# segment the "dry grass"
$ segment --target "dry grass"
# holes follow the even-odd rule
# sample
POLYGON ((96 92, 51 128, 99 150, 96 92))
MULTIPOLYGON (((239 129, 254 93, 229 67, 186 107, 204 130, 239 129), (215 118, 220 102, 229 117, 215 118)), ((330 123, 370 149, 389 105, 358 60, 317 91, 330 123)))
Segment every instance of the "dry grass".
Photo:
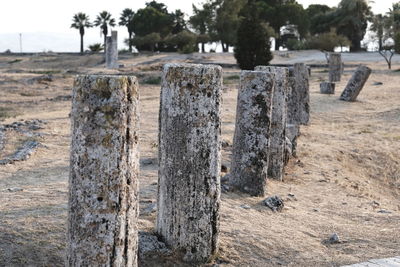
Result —
MULTIPOLYGON (((351 74, 346 72, 342 82, 337 85, 337 92, 335 96, 319 95, 319 81, 325 79, 327 75, 322 69, 313 73, 311 80, 311 124, 303 128, 298 144, 298 158, 292 160, 287 168, 284 183, 270 181, 268 195, 279 195, 286 199, 284 212, 274 213, 261 205, 262 199, 235 193, 222 193, 220 250, 218 259, 222 266, 336 266, 363 261, 372 258, 394 256, 399 253, 400 241, 399 225, 400 217, 400 122, 400 102, 399 73, 386 71, 384 62, 378 64, 374 62, 370 66, 375 70, 359 97, 359 101, 352 103, 339 101, 338 96, 351 74), (323 241, 336 231, 343 242, 339 244, 327 245, 323 241), (372 81, 383 81, 384 86, 373 86, 372 81), (240 208, 244 204, 250 205, 251 209, 240 208), (390 211, 382 214, 381 210, 390 211)), ((0 84, 0 95, 5 112, 18 106, 21 112, 16 119, 5 117, 7 123, 21 119, 43 119, 48 121, 43 131, 47 134, 42 141, 46 146, 40 148, 28 161, 0 167, 0 266, 63 266, 66 228, 70 127, 69 117, 70 101, 47 101, 56 96, 70 94, 64 87, 72 85, 73 75, 57 77, 46 89, 40 88, 43 95, 20 97, 23 87, 16 83, 16 89, 1 90, 10 84, 0 84), (8 192, 7 187, 24 189, 18 192, 8 192)), ((142 84, 140 88, 141 106, 140 150, 142 158, 157 158, 157 146, 159 85, 142 84)), ((102 61, 98 54, 79 58, 54 57, 34 58, 22 58, 26 68, 43 70, 78 69, 84 73, 118 73, 118 71, 106 71, 97 63, 102 61)), ((224 90, 222 113, 222 139, 232 142, 234 128, 237 91, 236 69, 224 90)), ((142 167, 140 175, 140 190, 141 208, 146 208, 149 202, 156 200, 157 168, 155 164, 142 167)), ((122 60, 126 67, 123 72, 137 72, 139 63, 163 58, 163 54, 150 57, 127 58, 122 60)), ((154 229, 155 214, 139 217, 140 229, 150 231, 154 229)), ((27 78, 25 73, 5 73, 8 69, 2 68, 0 74, 17 81, 27 78)), ((222 151, 224 165, 229 166, 231 151, 228 147, 222 151)), ((232 62, 232 56, 215 54, 210 59, 232 62)), ((31 91, 39 89, 40 85, 30 85, 24 90, 31 91)), ((302 53, 292 53, 289 60, 293 60, 302 53)), ((0 62, 15 60, 10 57, 0 58, 0 62)), ((277 57, 276 62, 289 59, 277 57)), ((13 67, 20 67, 16 62, 13 67)))

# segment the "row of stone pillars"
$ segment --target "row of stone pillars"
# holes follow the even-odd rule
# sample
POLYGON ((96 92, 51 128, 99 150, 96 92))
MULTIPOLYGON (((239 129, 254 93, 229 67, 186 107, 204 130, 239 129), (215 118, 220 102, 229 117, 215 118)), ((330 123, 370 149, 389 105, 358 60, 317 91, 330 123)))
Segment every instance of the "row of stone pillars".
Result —
MULTIPOLYGON (((101 76, 92 75, 77 77, 74 85, 72 115, 72 134, 69 199, 67 266, 137 266, 138 236, 137 231, 138 209, 138 183, 139 161, 138 149, 139 113, 138 83, 136 77, 120 76, 101 76)), ((221 132, 222 69, 218 66, 206 65, 168 64, 163 69, 159 126, 159 171, 156 232, 167 245, 184 254, 184 260, 192 262, 206 262, 214 256, 218 249, 220 196, 221 132)), ((267 176, 282 179, 286 146, 297 133, 288 135, 287 130, 309 121, 308 70, 304 64, 296 64, 293 69, 260 67, 255 71, 242 71, 239 90, 231 182, 239 189, 254 195, 265 195, 267 176)))

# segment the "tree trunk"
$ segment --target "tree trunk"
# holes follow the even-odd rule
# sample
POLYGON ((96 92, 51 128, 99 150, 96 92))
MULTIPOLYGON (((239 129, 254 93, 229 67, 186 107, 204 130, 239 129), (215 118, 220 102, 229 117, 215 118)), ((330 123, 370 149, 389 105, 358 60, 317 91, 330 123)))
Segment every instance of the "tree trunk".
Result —
POLYGON ((129 31, 129 52, 132 53, 132 32, 129 31))
POLYGON ((241 191, 254 196, 264 196, 266 192, 267 180, 267 173, 269 156, 270 133, 272 109, 272 101, 274 90, 274 78, 273 74, 260 71, 241 71, 240 86, 238 94, 235 131, 234 136, 232 162, 230 178, 230 182, 232 186, 241 191))
POLYGON ((270 138, 268 172, 268 177, 283 181, 284 160, 285 140, 285 133, 287 113, 288 80, 288 68, 282 68, 263 66, 258 66, 254 69, 257 71, 265 71, 275 76, 275 89, 273 95, 270 134, 270 138))
POLYGON ((205 53, 205 43, 201 43, 201 47, 202 53, 205 53))
POLYGON ((329 81, 332 82, 338 82, 341 80, 342 68, 342 63, 341 54, 339 53, 329 53, 329 81))
POLYGON ((137 266, 137 257, 138 235, 137 231, 138 209, 138 173, 139 169, 138 142, 139 121, 138 116, 138 85, 136 77, 88 75, 77 77, 74 84, 73 101, 71 116, 72 124, 72 138, 70 164, 68 216, 68 234, 67 259, 66 266, 137 266))
POLYGON ((104 53, 106 53, 106 47, 107 37, 108 36, 104 35, 104 53))
POLYGON ((288 113, 287 123, 292 124, 298 124, 305 125, 309 123, 310 109, 309 82, 309 74, 308 69, 306 65, 302 63, 296 63, 293 68, 289 68, 289 82, 288 113))
POLYGON ((357 97, 363 88, 370 75, 372 71, 371 69, 366 66, 362 65, 360 65, 355 72, 349 81, 340 98, 340 100, 347 101, 355 101, 357 97))
POLYGON ((167 64, 164 68, 161 92, 159 126, 159 172, 157 214, 156 230, 166 244, 175 249, 184 253, 184 260, 191 262, 207 262, 216 254, 218 247, 219 224, 220 188, 220 143, 221 123, 220 114, 222 91, 222 70, 220 66, 206 65, 180 64, 167 64))
POLYGON ((83 54, 84 50, 84 36, 82 33, 80 36, 80 53, 83 54))

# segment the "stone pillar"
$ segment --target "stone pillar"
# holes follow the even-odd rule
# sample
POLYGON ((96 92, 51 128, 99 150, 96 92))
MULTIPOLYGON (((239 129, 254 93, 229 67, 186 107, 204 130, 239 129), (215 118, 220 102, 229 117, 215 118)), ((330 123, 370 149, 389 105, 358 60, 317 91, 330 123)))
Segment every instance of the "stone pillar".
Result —
POLYGON ((111 33, 111 37, 106 37, 106 67, 109 69, 113 69, 118 68, 118 48, 117 31, 112 31, 111 33))
POLYGON ((342 63, 341 54, 339 53, 329 53, 329 82, 338 82, 341 80, 342 68, 342 63))
POLYGON ((340 100, 349 101, 355 101, 360 92, 363 88, 370 75, 372 71, 369 67, 362 65, 360 65, 349 81, 340 98, 340 100))
POLYGON ((335 83, 331 82, 324 82, 320 83, 320 93, 323 94, 334 94, 335 92, 335 83))
POLYGON ((288 114, 287 123, 292 124, 299 124, 304 125, 308 124, 309 120, 310 107, 309 86, 309 77, 307 67, 304 63, 296 63, 293 68, 289 68, 289 83, 287 112, 288 114))
POLYGON ((221 125, 220 111, 222 98, 222 68, 214 65, 174 64, 166 64, 163 69, 160 107, 159 130, 159 171, 156 231, 170 248, 184 252, 184 260, 191 262, 206 262, 216 254, 218 247, 219 225, 220 185, 221 147, 220 143, 221 125))
POLYGON ((77 77, 74 84, 71 118, 72 122, 72 136, 69 185, 67 266, 137 266, 137 257, 138 235, 137 231, 138 209, 138 173, 139 169, 138 140, 139 121, 138 116, 138 86, 137 79, 131 76, 90 75, 77 77))
POLYGON ((287 113, 288 78, 288 68, 280 68, 264 66, 258 66, 254 69, 257 71, 265 71, 273 74, 275 81, 275 87, 273 95, 270 134, 270 144, 268 170, 268 177, 283 181, 284 158, 285 144, 285 133, 287 113))
POLYGON ((250 194, 254 196, 264 196, 266 192, 267 175, 269 156, 270 133, 272 110, 272 100, 275 86, 274 81, 274 75, 270 73, 258 71, 241 71, 240 86, 238 95, 235 130, 233 144, 233 150, 230 179, 231 185, 239 190, 250 194))

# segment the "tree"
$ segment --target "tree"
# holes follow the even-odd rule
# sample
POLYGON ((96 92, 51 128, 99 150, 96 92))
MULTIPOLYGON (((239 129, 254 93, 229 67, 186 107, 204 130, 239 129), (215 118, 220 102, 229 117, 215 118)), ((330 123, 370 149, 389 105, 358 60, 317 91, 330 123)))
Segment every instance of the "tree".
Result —
POLYGON ((245 4, 245 0, 217 0, 216 14, 215 23, 215 27, 218 40, 221 42, 223 52, 229 52, 229 46, 234 45, 236 42, 237 32, 239 24, 239 13, 245 4))
POLYGON ((132 44, 133 26, 133 18, 135 13, 134 12, 132 9, 127 8, 122 11, 119 23, 120 26, 126 26, 128 31, 129 36, 128 39, 129 48, 129 52, 132 52, 132 44))
POLYGON ((115 20, 110 13, 106 11, 102 11, 96 18, 95 22, 94 20, 94 25, 97 26, 99 26, 102 31, 102 33, 104 37, 104 52, 106 49, 106 39, 108 32, 108 26, 113 27, 116 25, 115 20))
POLYGON ((280 34, 282 26, 291 25, 296 25, 300 38, 304 38, 308 31, 309 23, 307 13, 304 9, 302 5, 295 0, 257 0, 258 9, 260 10, 262 18, 274 29, 276 42, 275 43, 275 50, 278 50, 282 43, 280 34))
POLYGON ((74 28, 79 30, 80 36, 80 53, 83 54, 84 50, 84 42, 83 38, 85 33, 85 28, 93 27, 89 20, 89 16, 84 13, 79 12, 73 16, 73 23, 71 24, 71 28, 74 28))
POLYGON ((240 20, 237 33, 237 42, 234 51, 234 55, 241 69, 252 70, 258 65, 268 65, 273 57, 270 48, 270 38, 272 29, 267 24, 262 21, 258 7, 254 0, 248 0, 248 3, 245 5, 240 14, 242 17, 240 20))
POLYGON ((328 51, 333 52, 335 47, 341 46, 339 47, 341 47, 350 45, 350 41, 345 36, 337 34, 335 29, 333 27, 330 32, 317 35, 314 36, 309 39, 307 43, 308 48, 315 49, 317 49, 323 52, 328 51))
POLYGON ((186 21, 185 21, 184 17, 184 13, 179 9, 178 9, 172 14, 173 18, 173 23, 172 34, 176 34, 181 32, 187 29, 186 21))
POLYGON ((334 17, 334 13, 335 9, 328 7, 330 6, 323 5, 313 4, 315 5, 311 5, 306 9, 307 15, 309 19, 309 31, 311 35, 320 34, 320 33, 329 32, 331 28, 331 23, 334 17))
POLYGON ((159 33, 154 33, 151 33, 144 36, 140 36, 136 35, 132 40, 132 44, 136 46, 139 50, 147 50, 153 52, 154 52, 157 45, 162 39, 159 33))
POLYGON ((189 22, 189 23, 199 35, 198 36, 198 42, 201 43, 201 48, 203 54, 205 51, 205 43, 209 42, 210 40, 210 34, 213 29, 212 25, 213 19, 214 9, 213 9, 211 4, 210 3, 207 3, 203 4, 202 9, 197 8, 194 4, 192 6, 194 15, 190 17, 189 22))
POLYGON ((172 32, 172 30, 174 23, 174 18, 172 14, 169 14, 165 5, 161 3, 157 3, 156 1, 151 1, 153 2, 146 3, 146 7, 138 10, 135 14, 133 18, 133 29, 135 34, 139 36, 144 36, 153 33, 159 33, 162 38, 163 38, 172 32))
POLYGON ((387 17, 382 15, 383 14, 379 14, 374 16, 373 15, 372 24, 370 30, 373 32, 375 32, 378 39, 379 49, 379 51, 381 51, 383 47, 384 36, 385 32, 385 28, 387 17))
POLYGON ((197 35, 187 30, 184 30, 180 32, 179 33, 168 36, 165 41, 168 45, 172 46, 177 50, 180 52, 185 53, 189 53, 196 52, 198 51, 197 42, 197 35))
POLYGON ((370 20, 372 15, 371 9, 366 0, 342 0, 339 4, 338 8, 335 13, 335 18, 333 21, 337 28, 337 33, 346 36, 351 42, 350 51, 357 51, 361 50, 361 42, 365 35, 367 28, 368 24, 368 20, 370 20))

